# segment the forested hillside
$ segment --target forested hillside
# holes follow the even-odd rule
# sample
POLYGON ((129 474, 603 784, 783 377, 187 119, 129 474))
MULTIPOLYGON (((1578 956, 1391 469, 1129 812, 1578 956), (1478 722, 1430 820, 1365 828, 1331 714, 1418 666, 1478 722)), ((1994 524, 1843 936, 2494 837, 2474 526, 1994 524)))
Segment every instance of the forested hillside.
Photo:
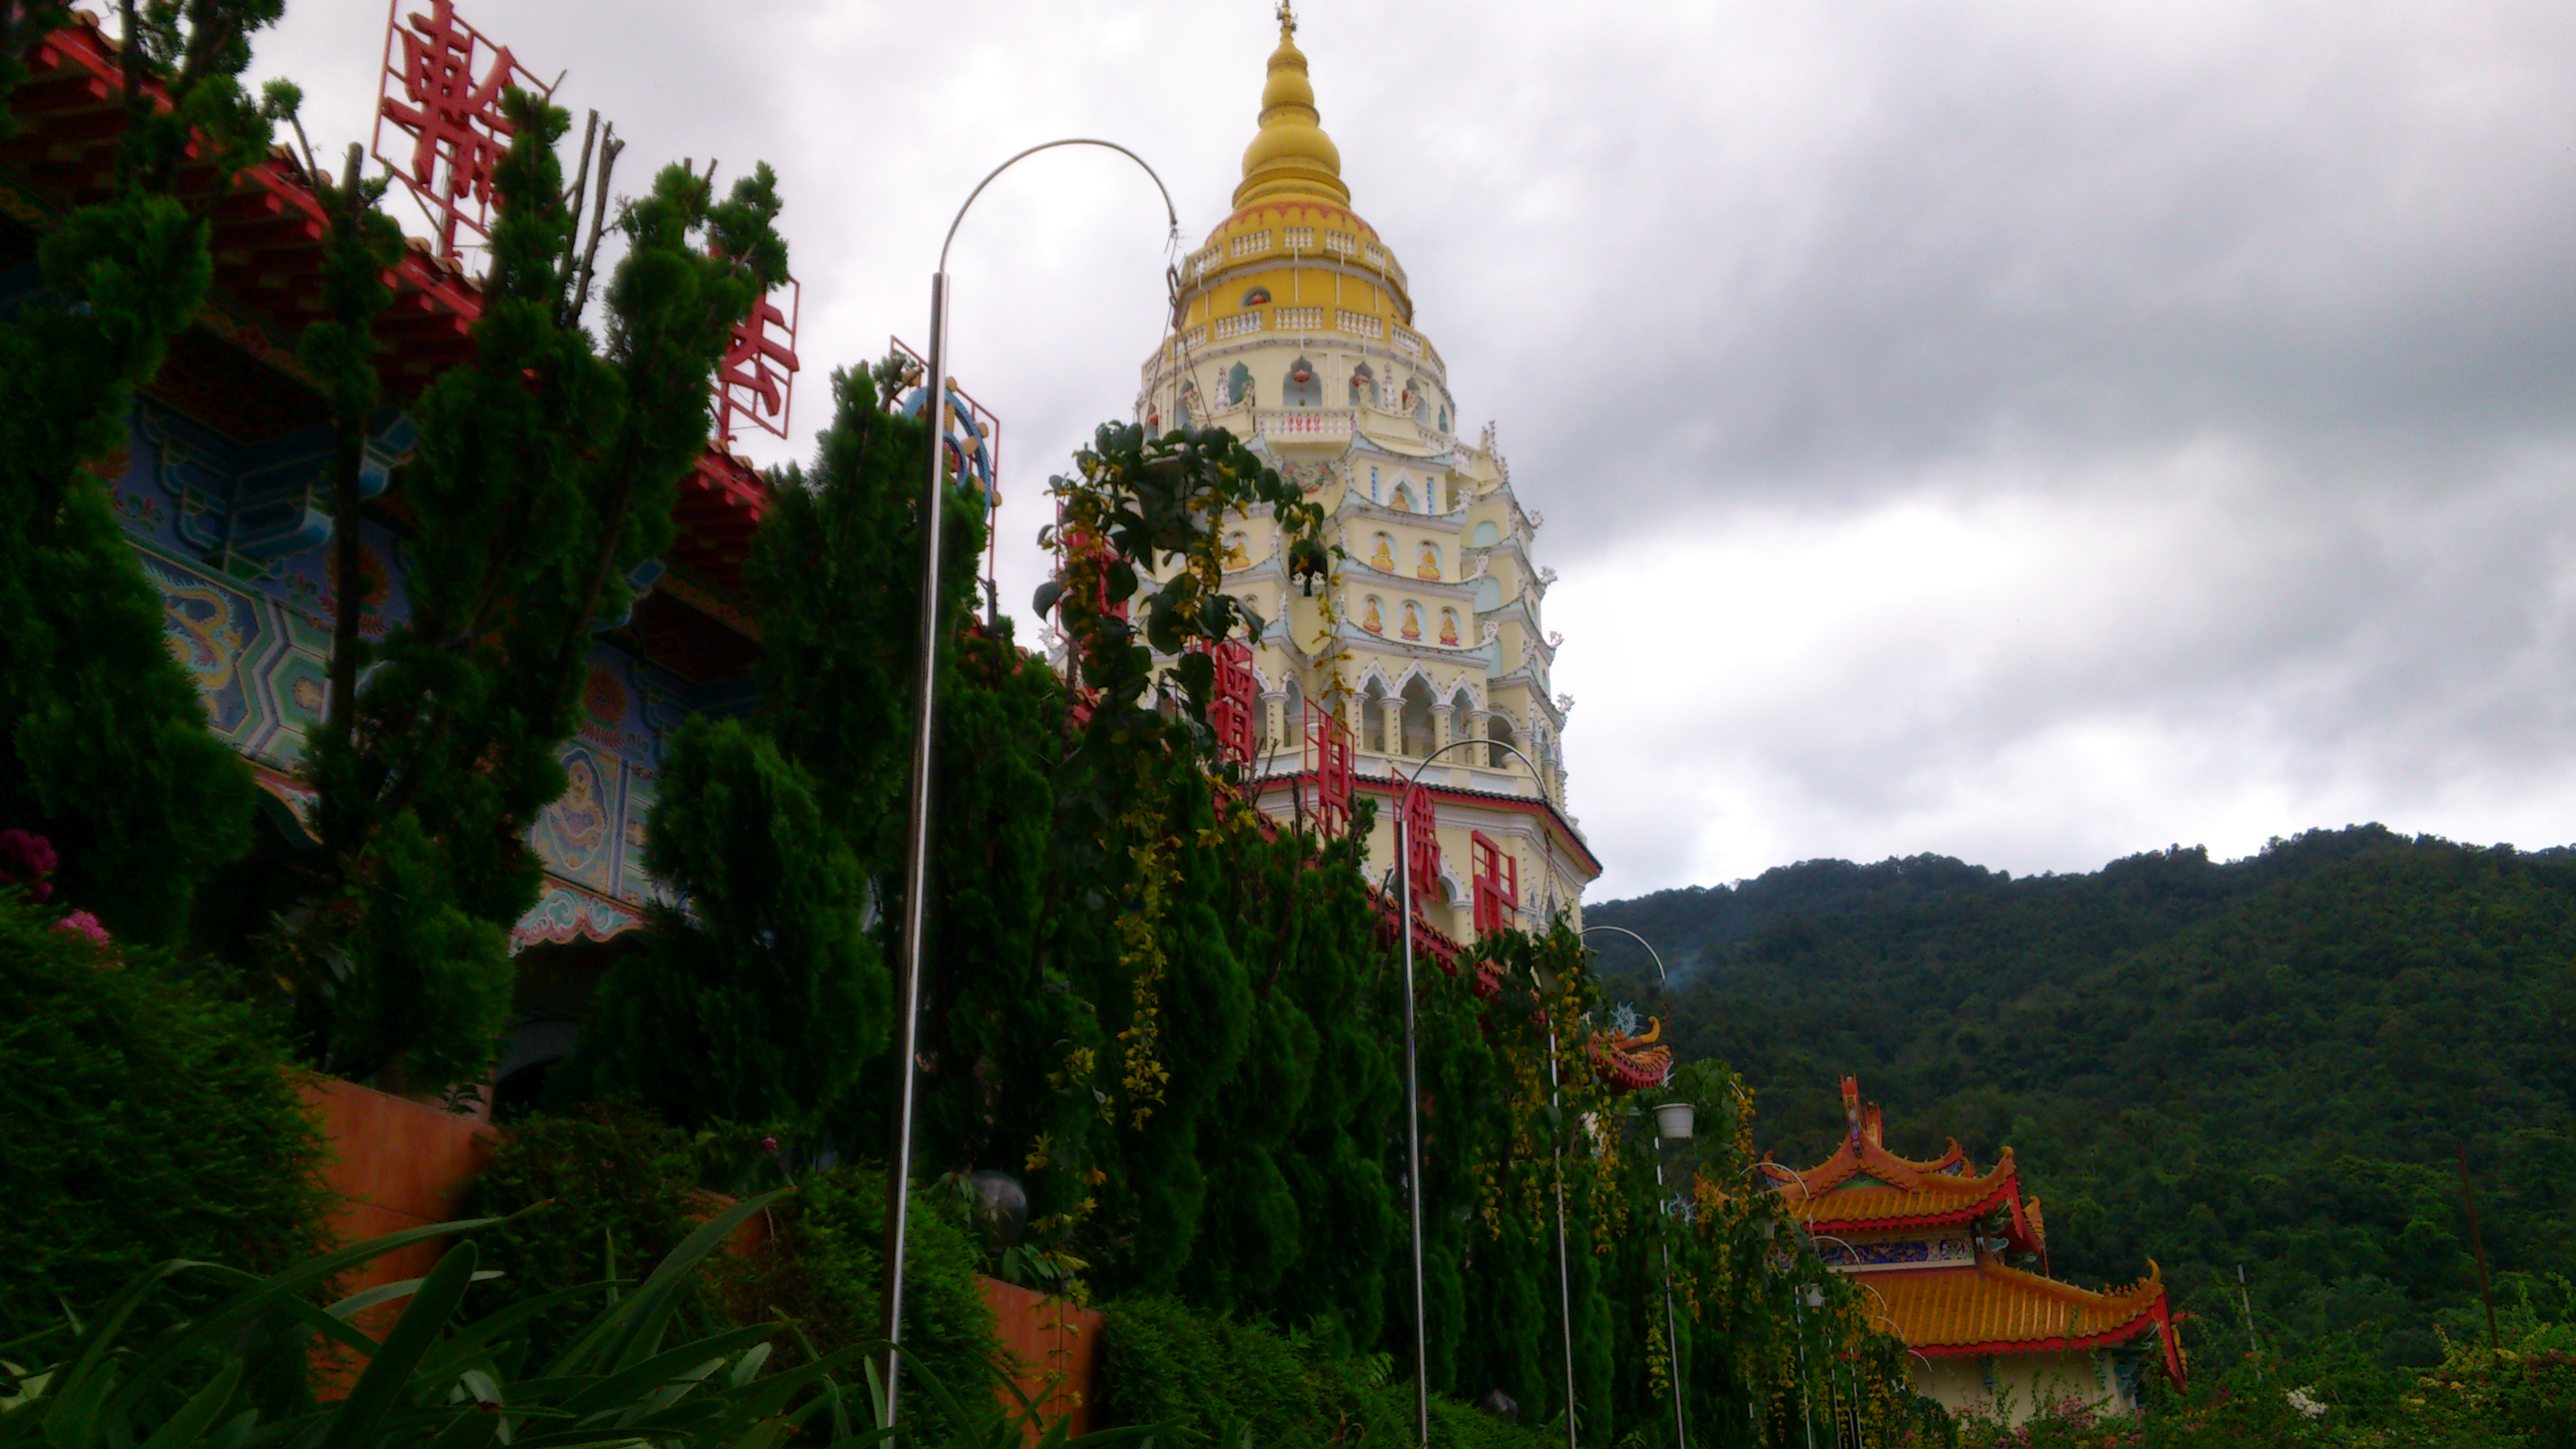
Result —
MULTIPOLYGON (((1674 970, 1671 1029, 1682 1057, 1721 1056, 1759 1091, 1758 1143, 1800 1166, 1824 1156, 1841 1124, 1835 1081, 1848 1071, 1885 1107, 1890 1147, 1927 1156, 1954 1134, 1982 1164, 2008 1143, 2046 1209, 2055 1272, 2088 1283, 2130 1280, 2155 1258, 2196 1322, 2192 1342, 2228 1352, 2243 1344, 2234 1273, 2244 1267, 2265 1346, 2298 1347, 2347 1330, 2387 1365, 2437 1359, 2436 1325, 2484 1333, 2455 1148, 2465 1146, 2500 1309, 2564 1321, 2576 1266, 2570 1199, 2576 1195, 2576 1038, 2576 855, 2464 846, 2367 827, 2305 833, 2245 860, 2215 864, 2198 848, 2139 854, 2085 875, 2017 878, 1943 858, 1797 864, 1733 886, 1665 892, 1591 909, 1586 923, 1628 926, 1654 941, 1674 970)), ((1641 1009, 1658 999, 1642 954, 1606 932, 1592 937, 1641 1009)))

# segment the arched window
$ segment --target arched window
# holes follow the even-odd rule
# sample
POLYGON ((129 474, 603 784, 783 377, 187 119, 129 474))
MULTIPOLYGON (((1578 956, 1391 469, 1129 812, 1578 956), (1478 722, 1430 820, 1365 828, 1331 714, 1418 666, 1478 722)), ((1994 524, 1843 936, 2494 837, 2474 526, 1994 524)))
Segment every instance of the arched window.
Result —
POLYGON ((1301 355, 1290 367, 1284 380, 1282 393, 1284 406, 1294 408, 1319 407, 1322 399, 1322 386, 1311 363, 1301 355))
POLYGON ((1490 744, 1487 752, 1489 768, 1504 769, 1512 763, 1513 757, 1502 747, 1515 744, 1514 733, 1508 720, 1499 713, 1488 716, 1486 736, 1490 744))
POLYGON ((1405 384, 1404 401, 1418 421, 1428 421, 1431 400, 1418 377, 1408 377, 1405 384))
MULTIPOLYGON (((1472 724, 1473 698, 1463 686, 1453 694, 1450 703, 1452 741, 1473 739, 1472 724)), ((1457 753, 1458 757, 1470 764, 1476 752, 1471 744, 1457 753)))
POLYGON ((1389 753, 1387 696, 1383 682, 1372 677, 1363 693, 1361 701, 1361 747, 1378 753, 1389 753))
POLYGON ((1265 287, 1255 286, 1244 293, 1238 305, 1244 308, 1268 304, 1272 301, 1271 295, 1265 287))
POLYGON ((1366 363, 1360 363, 1353 372, 1349 385, 1350 403, 1354 408, 1364 403, 1374 406, 1380 401, 1373 372, 1366 363))
POLYGON ((1302 687, 1292 665, 1284 683, 1284 696, 1280 732, 1274 741, 1279 747, 1303 750, 1304 702, 1302 687))
POLYGON ((1498 544, 1500 540, 1500 532, 1497 524, 1492 519, 1478 522, 1473 532, 1473 542, 1475 546, 1488 547, 1498 544))
POLYGON ((1251 371, 1245 364, 1237 362, 1226 375, 1224 396, 1229 407, 1245 404, 1251 397, 1253 382, 1251 371))
POLYGON ((1430 687, 1423 678, 1416 676, 1405 685, 1401 697, 1401 720, 1402 738, 1398 752, 1415 757, 1426 756, 1434 748, 1433 697, 1430 687))

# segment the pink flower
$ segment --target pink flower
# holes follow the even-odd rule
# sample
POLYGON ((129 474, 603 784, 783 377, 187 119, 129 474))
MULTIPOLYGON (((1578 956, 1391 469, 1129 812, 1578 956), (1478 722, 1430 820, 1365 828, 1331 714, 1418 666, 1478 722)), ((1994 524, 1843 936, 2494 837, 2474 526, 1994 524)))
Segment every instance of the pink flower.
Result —
POLYGON ((778 1140, 773 1136, 763 1138, 761 1144, 764 1151, 772 1156, 776 1155, 779 1149, 778 1140))
POLYGON ((94 946, 104 948, 112 945, 112 937, 94 915, 84 910, 75 910, 54 924, 52 929, 69 932, 82 937, 94 946))
POLYGON ((41 903, 50 897, 53 887, 45 880, 57 867, 58 857, 47 838, 21 829, 12 828, 0 831, 0 884, 19 884, 25 887, 31 900, 41 903))

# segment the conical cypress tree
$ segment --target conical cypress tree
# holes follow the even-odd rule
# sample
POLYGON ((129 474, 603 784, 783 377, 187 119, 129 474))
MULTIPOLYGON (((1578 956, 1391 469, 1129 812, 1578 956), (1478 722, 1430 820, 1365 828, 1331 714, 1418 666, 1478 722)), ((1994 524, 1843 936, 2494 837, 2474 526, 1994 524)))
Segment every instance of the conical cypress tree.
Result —
MULTIPOLYGON (((203 705, 163 645, 160 601, 115 522, 106 487, 91 466, 119 448, 133 389, 156 374, 169 341, 194 313, 212 280, 205 221, 174 196, 181 159, 191 152, 227 177, 266 148, 268 123, 238 81, 253 33, 276 18, 283 0, 208 0, 185 8, 124 6, 124 122, 113 198, 72 212, 39 248, 46 292, 0 320, 0 535, 13 541, 0 557, 0 707, 10 768, 0 771, 0 819, 48 834, 61 850, 63 895, 122 933, 168 941, 182 930, 197 886, 246 844, 253 794, 241 763, 205 731, 203 705)), ((9 6, 4 86, 22 77, 18 52, 64 13, 56 5, 9 6)))

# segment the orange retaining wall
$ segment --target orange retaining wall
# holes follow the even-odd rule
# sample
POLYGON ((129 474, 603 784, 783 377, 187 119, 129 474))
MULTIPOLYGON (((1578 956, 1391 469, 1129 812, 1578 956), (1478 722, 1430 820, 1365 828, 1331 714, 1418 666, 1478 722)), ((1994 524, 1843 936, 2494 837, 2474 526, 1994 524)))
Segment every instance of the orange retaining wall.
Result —
MULTIPOLYGON (((979 1276, 978 1285, 996 1317, 997 1331, 1019 1390, 1050 1416, 1066 1416, 1070 1435, 1086 1434, 1092 1426, 1091 1398, 1096 1376, 1103 1314, 996 1279, 979 1276)), ((1025 1437, 1032 1444, 1038 1435, 1033 1424, 1025 1437)))
MULTIPOLYGON (((306 1077, 297 1087, 319 1125, 332 1154, 321 1176, 335 1200, 328 1225, 342 1246, 410 1228, 454 1220, 467 1185, 486 1163, 498 1130, 486 1122, 345 1081, 306 1077)), ((344 1282, 343 1292, 422 1275, 437 1259, 444 1243, 429 1239, 389 1253, 354 1271, 344 1282)))

